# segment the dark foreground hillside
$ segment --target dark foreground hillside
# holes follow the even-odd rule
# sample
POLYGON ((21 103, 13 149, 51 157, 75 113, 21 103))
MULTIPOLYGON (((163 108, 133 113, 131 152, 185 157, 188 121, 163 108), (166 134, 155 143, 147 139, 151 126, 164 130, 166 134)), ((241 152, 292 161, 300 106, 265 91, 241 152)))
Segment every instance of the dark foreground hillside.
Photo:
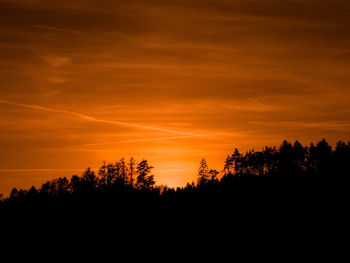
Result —
POLYGON ((252 151, 242 154, 236 149, 233 154, 227 157, 223 171, 223 175, 219 180, 217 171, 209 169, 204 158, 201 162, 198 174, 198 183, 189 184, 185 187, 175 189, 164 186, 155 186, 154 178, 151 174, 152 168, 145 159, 137 165, 132 158, 128 163, 123 159, 113 164, 104 164, 97 175, 88 168, 81 177, 75 175, 70 179, 62 178, 44 183, 40 189, 19 190, 13 189, 10 196, 1 203, 0 209, 2 217, 31 218, 41 218, 49 221, 55 219, 72 220, 72 218, 97 219, 115 224, 128 224, 132 222, 147 227, 147 222, 166 222, 170 219, 174 222, 185 222, 195 225, 201 222, 207 224, 216 223, 235 219, 235 222, 281 222, 285 219, 296 221, 307 220, 313 222, 330 215, 334 217, 341 216, 348 208, 348 178, 350 174, 350 143, 339 142, 334 149, 324 140, 315 145, 306 148, 298 142, 292 144, 285 141, 279 148, 265 148, 261 151, 252 151))

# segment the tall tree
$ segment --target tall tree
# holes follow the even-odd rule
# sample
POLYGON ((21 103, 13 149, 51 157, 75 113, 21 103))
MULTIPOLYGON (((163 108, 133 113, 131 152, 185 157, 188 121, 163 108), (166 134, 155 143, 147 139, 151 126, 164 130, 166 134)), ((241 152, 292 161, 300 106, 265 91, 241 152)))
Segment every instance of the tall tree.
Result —
POLYGON ((234 151, 234 152, 231 157, 232 161, 234 165, 235 175, 240 175, 242 171, 242 155, 240 154, 238 149, 236 147, 234 151))
POLYGON ((144 160, 140 162, 137 167, 137 186, 143 189, 147 189, 151 188, 155 184, 154 177, 153 175, 148 175, 150 174, 153 167, 148 164, 147 160, 144 160))
POLYGON ((232 157, 228 155, 225 161, 224 170, 224 172, 223 170, 225 176, 226 176, 232 173, 233 161, 232 157))
POLYGON ((131 157, 128 164, 129 168, 128 171, 129 169, 129 180, 131 184, 132 186, 134 182, 135 168, 136 164, 135 163, 135 159, 132 157, 131 157))
POLYGON ((90 190, 96 187, 98 182, 98 179, 95 174, 94 171, 91 170, 91 168, 87 168, 83 173, 81 180, 82 185, 83 185, 84 190, 90 190))
POLYGON ((127 166, 124 158, 121 158, 119 163, 120 165, 120 175, 122 180, 124 184, 127 182, 128 176, 128 168, 127 166))
POLYGON ((202 184, 207 182, 209 178, 209 170, 207 162, 204 157, 203 159, 201 160, 198 172, 198 184, 202 184))
POLYGON ((107 183, 107 170, 108 172, 107 166, 105 161, 103 161, 103 164, 99 170, 98 174, 99 178, 99 184, 104 185, 107 183))
POLYGON ((319 142, 318 143, 316 147, 317 166, 316 166, 318 174, 324 176, 330 173, 331 172, 332 160, 332 148, 324 138, 323 139, 323 140, 319 142))
POLYGON ((279 150, 279 160, 278 169, 280 174, 284 176, 294 176, 296 172, 296 168, 295 153, 293 145, 289 142, 285 140, 284 140, 279 150))

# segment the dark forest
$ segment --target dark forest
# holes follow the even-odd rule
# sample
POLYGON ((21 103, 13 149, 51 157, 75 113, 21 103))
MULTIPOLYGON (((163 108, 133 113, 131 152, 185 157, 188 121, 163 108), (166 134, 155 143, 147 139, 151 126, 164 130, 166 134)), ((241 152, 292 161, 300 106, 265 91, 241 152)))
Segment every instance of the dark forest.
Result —
POLYGON ((132 158, 127 161, 123 158, 114 163, 104 163, 97 174, 89 168, 80 176, 74 175, 69 179, 65 177, 45 182, 38 190, 34 186, 27 190, 13 188, 9 197, 1 201, 1 212, 5 214, 17 213, 46 213, 51 212, 60 214, 71 213, 104 213, 118 215, 138 215, 146 213, 153 215, 166 212, 177 214, 214 211, 247 211, 251 209, 256 212, 260 211, 297 209, 306 213, 337 205, 346 200, 348 176, 350 175, 350 143, 340 142, 333 148, 324 140, 306 147, 297 141, 292 143, 285 141, 278 147, 266 147, 260 151, 251 150, 241 154, 237 148, 227 157, 222 172, 209 168, 205 159, 201 160, 198 171, 198 181, 189 183, 184 187, 171 188, 162 185, 158 186, 152 173, 152 167, 145 159, 138 163, 132 158), (222 176, 218 177, 221 172, 222 176))

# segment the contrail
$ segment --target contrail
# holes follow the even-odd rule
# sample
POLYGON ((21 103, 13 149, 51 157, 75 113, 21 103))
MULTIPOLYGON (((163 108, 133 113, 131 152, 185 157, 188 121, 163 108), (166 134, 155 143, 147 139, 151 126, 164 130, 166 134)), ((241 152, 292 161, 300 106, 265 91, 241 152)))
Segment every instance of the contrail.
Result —
POLYGON ((50 108, 37 105, 25 104, 0 99, 0 103, 31 109, 36 110, 49 112, 53 112, 68 115, 73 116, 89 121, 109 124, 121 126, 125 126, 130 127, 144 129, 160 131, 175 134, 186 136, 191 136, 195 137, 200 135, 196 134, 167 129, 157 127, 141 125, 133 123, 125 122, 115 121, 100 119, 95 118, 91 116, 75 112, 58 109, 50 108))
POLYGON ((206 135, 190 135, 182 136, 164 137, 158 138, 142 139, 128 140, 111 142, 97 143, 91 144, 73 145, 73 147, 83 147, 96 146, 114 144, 121 144, 125 143, 142 142, 156 141, 167 140, 172 140, 176 139, 189 138, 198 137, 211 136, 208 134, 204 134, 206 135))
POLYGON ((267 107, 265 106, 268 106, 259 101, 253 98, 249 97, 247 97, 248 99, 256 103, 257 104, 267 107))
POLYGON ((81 170, 85 170, 87 169, 81 168, 75 168, 77 169, 70 168, 64 169, 66 168, 45 168, 43 169, 0 169, 0 172, 42 172, 59 171, 70 171, 81 170))
POLYGON ((83 32, 76 30, 67 29, 61 28, 53 27, 38 25, 34 25, 34 27, 41 29, 52 31, 60 32, 64 32, 77 34, 81 34, 83 32))

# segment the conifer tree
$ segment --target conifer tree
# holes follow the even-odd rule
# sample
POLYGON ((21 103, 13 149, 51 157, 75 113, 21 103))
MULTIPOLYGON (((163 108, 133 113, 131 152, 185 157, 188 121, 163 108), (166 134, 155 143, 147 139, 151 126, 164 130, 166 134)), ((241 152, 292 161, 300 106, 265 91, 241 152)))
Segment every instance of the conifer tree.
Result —
POLYGON ((201 158, 203 159, 201 160, 198 172, 198 184, 202 184, 207 182, 209 178, 209 170, 206 159, 205 158, 201 158))
POLYGON ((138 173, 137 180, 137 186, 143 189, 148 189, 152 187, 155 184, 154 177, 153 175, 149 175, 153 167, 148 164, 147 160, 144 160, 140 162, 137 167, 137 175, 138 173))

